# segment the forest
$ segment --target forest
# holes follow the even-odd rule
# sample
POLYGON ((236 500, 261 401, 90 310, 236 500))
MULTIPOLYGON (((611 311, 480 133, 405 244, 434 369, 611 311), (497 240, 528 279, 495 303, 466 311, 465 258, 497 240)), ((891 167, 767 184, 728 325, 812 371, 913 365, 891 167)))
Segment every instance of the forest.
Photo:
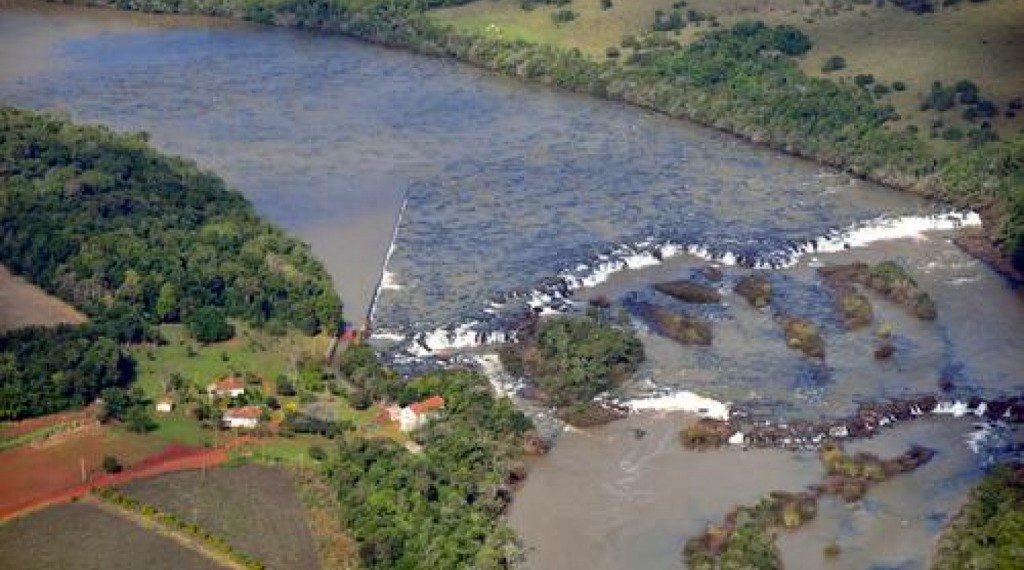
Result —
POLYGON ((337 329, 342 319, 341 303, 325 270, 306 245, 259 218, 241 194, 226 187, 223 181, 186 161, 162 155, 148 146, 145 134, 121 135, 100 127, 74 125, 64 119, 3 106, 0 119, 0 261, 54 295, 85 311, 91 322, 78 328, 33 328, 0 337, 0 380, 0 418, 11 419, 47 413, 88 402, 107 386, 125 386, 132 378, 129 356, 118 346, 126 342, 159 341, 155 324, 184 321, 200 341, 222 341, 233 333, 225 319, 234 318, 273 330, 295 327, 309 334, 337 329))
POLYGON ((414 435, 425 451, 413 454, 392 441, 349 435, 341 439, 338 449, 325 463, 326 474, 339 494, 345 525, 359 544, 361 561, 368 568, 506 568, 516 555, 515 535, 500 518, 511 499, 511 484, 526 475, 521 459, 524 435, 532 424, 508 399, 495 400, 485 379, 471 370, 437 371, 413 380, 392 395, 412 400, 439 393, 447 401, 442 415, 414 435))

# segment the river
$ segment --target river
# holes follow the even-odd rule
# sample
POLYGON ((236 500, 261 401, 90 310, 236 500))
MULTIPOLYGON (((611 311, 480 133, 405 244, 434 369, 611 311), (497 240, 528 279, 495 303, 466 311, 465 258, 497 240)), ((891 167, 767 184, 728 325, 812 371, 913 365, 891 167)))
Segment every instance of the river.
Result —
MULTIPOLYGON (((529 303, 552 310, 568 305, 557 293, 585 284, 576 295, 651 299, 651 281, 690 275, 711 261, 725 267, 727 284, 747 272, 734 263, 769 266, 781 300, 821 325, 830 342, 825 368, 786 349, 772 321, 726 291, 726 304, 709 310, 717 340, 711 348, 682 348, 646 331, 643 336, 650 359, 636 388, 689 389, 732 402, 771 402, 777 416, 825 417, 847 413, 859 401, 934 391, 939 379, 951 380, 962 394, 988 396, 1022 391, 1024 307, 1000 278, 951 244, 949 232, 902 231, 901 220, 925 220, 923 227, 955 225, 938 205, 744 143, 723 134, 625 106, 522 84, 459 64, 381 48, 335 37, 197 18, 148 16, 93 9, 11 3, 0 6, 0 99, 5 103, 67 112, 75 119, 150 133, 153 144, 215 170, 249 197, 261 214, 309 241, 332 275, 352 319, 359 320, 373 306, 378 337, 398 339, 392 350, 409 356, 481 340, 479 330, 499 339, 507 315, 529 303), (896 329, 897 355, 885 363, 871 359, 871 332, 842 332, 813 269, 822 263, 898 258, 939 303, 939 321, 923 324, 880 298, 872 297, 877 315, 896 329), (831 235, 836 246, 800 255, 809 242, 831 235), (867 243, 888 225, 901 239, 867 243)), ((813 456, 785 451, 684 452, 675 441, 680 415, 644 414, 586 433, 564 433, 551 455, 538 461, 509 518, 524 540, 528 565, 537 568, 679 568, 681 544, 736 503, 749 502, 771 489, 798 489, 821 476, 813 456), (634 438, 633 426, 647 430, 645 438, 634 438)), ((857 511, 825 505, 819 522, 780 541, 791 568, 817 567, 824 540, 839 539, 844 551, 839 567, 922 567, 935 532, 980 472, 980 459, 964 442, 974 429, 969 421, 928 420, 888 431, 877 445, 918 442, 940 447, 939 459, 907 481, 879 487, 857 511)))

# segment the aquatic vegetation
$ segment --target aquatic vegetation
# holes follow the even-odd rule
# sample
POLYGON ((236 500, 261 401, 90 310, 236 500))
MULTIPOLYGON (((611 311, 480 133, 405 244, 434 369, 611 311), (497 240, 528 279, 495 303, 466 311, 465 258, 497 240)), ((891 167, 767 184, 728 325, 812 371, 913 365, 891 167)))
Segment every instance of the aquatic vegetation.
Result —
MULTIPOLYGON (((741 568, 782 568, 781 558, 775 543, 776 533, 781 529, 795 529, 814 519, 818 510, 818 502, 822 494, 836 494, 848 502, 860 500, 872 485, 880 483, 898 474, 910 472, 928 462, 934 455, 934 451, 914 445, 900 456, 883 460, 871 454, 859 453, 852 456, 846 454, 838 443, 828 442, 820 449, 819 457, 829 474, 818 484, 806 491, 797 493, 777 491, 771 493, 753 506, 734 507, 719 524, 713 524, 702 534, 687 541, 683 551, 684 560, 690 569, 741 568)), ((825 550, 828 556, 839 555, 837 548, 825 550)))
POLYGON ((938 540, 932 568, 945 570, 968 569, 992 569, 1017 567, 1024 556, 1024 466, 1017 464, 998 466, 970 493, 968 500, 959 513, 950 523, 938 540))
POLYGON ((789 348, 803 352, 806 356, 820 358, 825 357, 825 344, 824 339, 818 327, 809 321, 799 317, 782 317, 781 320, 786 339, 786 343, 789 348))

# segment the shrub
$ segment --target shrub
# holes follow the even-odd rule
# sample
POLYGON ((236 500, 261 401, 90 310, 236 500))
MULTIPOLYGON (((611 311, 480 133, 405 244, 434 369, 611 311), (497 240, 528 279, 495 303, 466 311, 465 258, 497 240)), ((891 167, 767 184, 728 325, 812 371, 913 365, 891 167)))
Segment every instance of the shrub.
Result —
POLYGON ((942 138, 946 140, 953 141, 958 141, 962 139, 964 135, 963 131, 958 127, 954 125, 946 128, 942 133, 942 138))
POLYGON ((562 9, 553 13, 551 16, 552 21, 556 24, 567 23, 573 21, 577 17, 576 13, 569 9, 562 9))
POLYGON ((198 341, 206 343, 223 341, 232 338, 235 332, 234 327, 227 322, 225 312, 221 309, 214 307, 205 307, 197 310, 188 316, 186 324, 190 332, 198 341))
POLYGON ((113 456, 108 455, 103 458, 101 465, 104 472, 110 474, 118 473, 122 471, 123 467, 117 458, 113 456))
POLYGON ((612 0, 600 0, 600 6, 602 10, 607 10, 612 8, 613 4, 612 0))
POLYGON ((906 83, 902 81, 895 81, 892 85, 892 89, 895 91, 900 92, 905 91, 907 87, 906 83))
POLYGON ((847 66, 845 59, 841 56, 832 56, 826 59, 822 67, 823 72, 827 73, 843 69, 847 66))
POLYGON ((859 74, 854 77, 854 83, 858 86, 863 88, 875 82, 875 77, 871 74, 859 74))
POLYGON ((308 453, 310 458, 316 461, 322 461, 326 459, 327 455, 323 448, 317 445, 309 446, 308 453))
POLYGON ((890 88, 884 84, 879 83, 874 85, 872 89, 873 93, 878 97, 884 96, 890 92, 890 88))
POLYGON ((605 51, 606 57, 611 58, 616 58, 620 57, 620 51, 618 47, 614 46, 609 46, 605 51))

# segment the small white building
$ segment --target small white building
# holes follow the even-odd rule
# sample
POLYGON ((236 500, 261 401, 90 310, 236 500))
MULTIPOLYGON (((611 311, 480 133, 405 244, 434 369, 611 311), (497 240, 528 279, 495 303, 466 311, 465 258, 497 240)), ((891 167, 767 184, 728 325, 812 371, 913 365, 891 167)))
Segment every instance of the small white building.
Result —
POLYGON ((434 414, 439 410, 444 408, 445 403, 444 399, 440 396, 435 395, 422 401, 404 407, 390 406, 387 410, 389 418, 393 421, 398 423, 401 430, 408 433, 416 430, 425 425, 434 414))
POLYGON ((174 404, 171 400, 167 399, 162 399, 157 402, 155 407, 157 412, 164 413, 170 413, 173 409, 174 404))
POLYGON ((259 426, 263 411, 259 406, 246 406, 238 408, 232 408, 225 411, 222 418, 222 425, 227 428, 253 429, 259 426))
POLYGON ((224 397, 229 397, 234 398, 240 396, 245 393, 245 382, 239 378, 233 376, 229 376, 217 382, 208 385, 207 390, 209 394, 224 397))

